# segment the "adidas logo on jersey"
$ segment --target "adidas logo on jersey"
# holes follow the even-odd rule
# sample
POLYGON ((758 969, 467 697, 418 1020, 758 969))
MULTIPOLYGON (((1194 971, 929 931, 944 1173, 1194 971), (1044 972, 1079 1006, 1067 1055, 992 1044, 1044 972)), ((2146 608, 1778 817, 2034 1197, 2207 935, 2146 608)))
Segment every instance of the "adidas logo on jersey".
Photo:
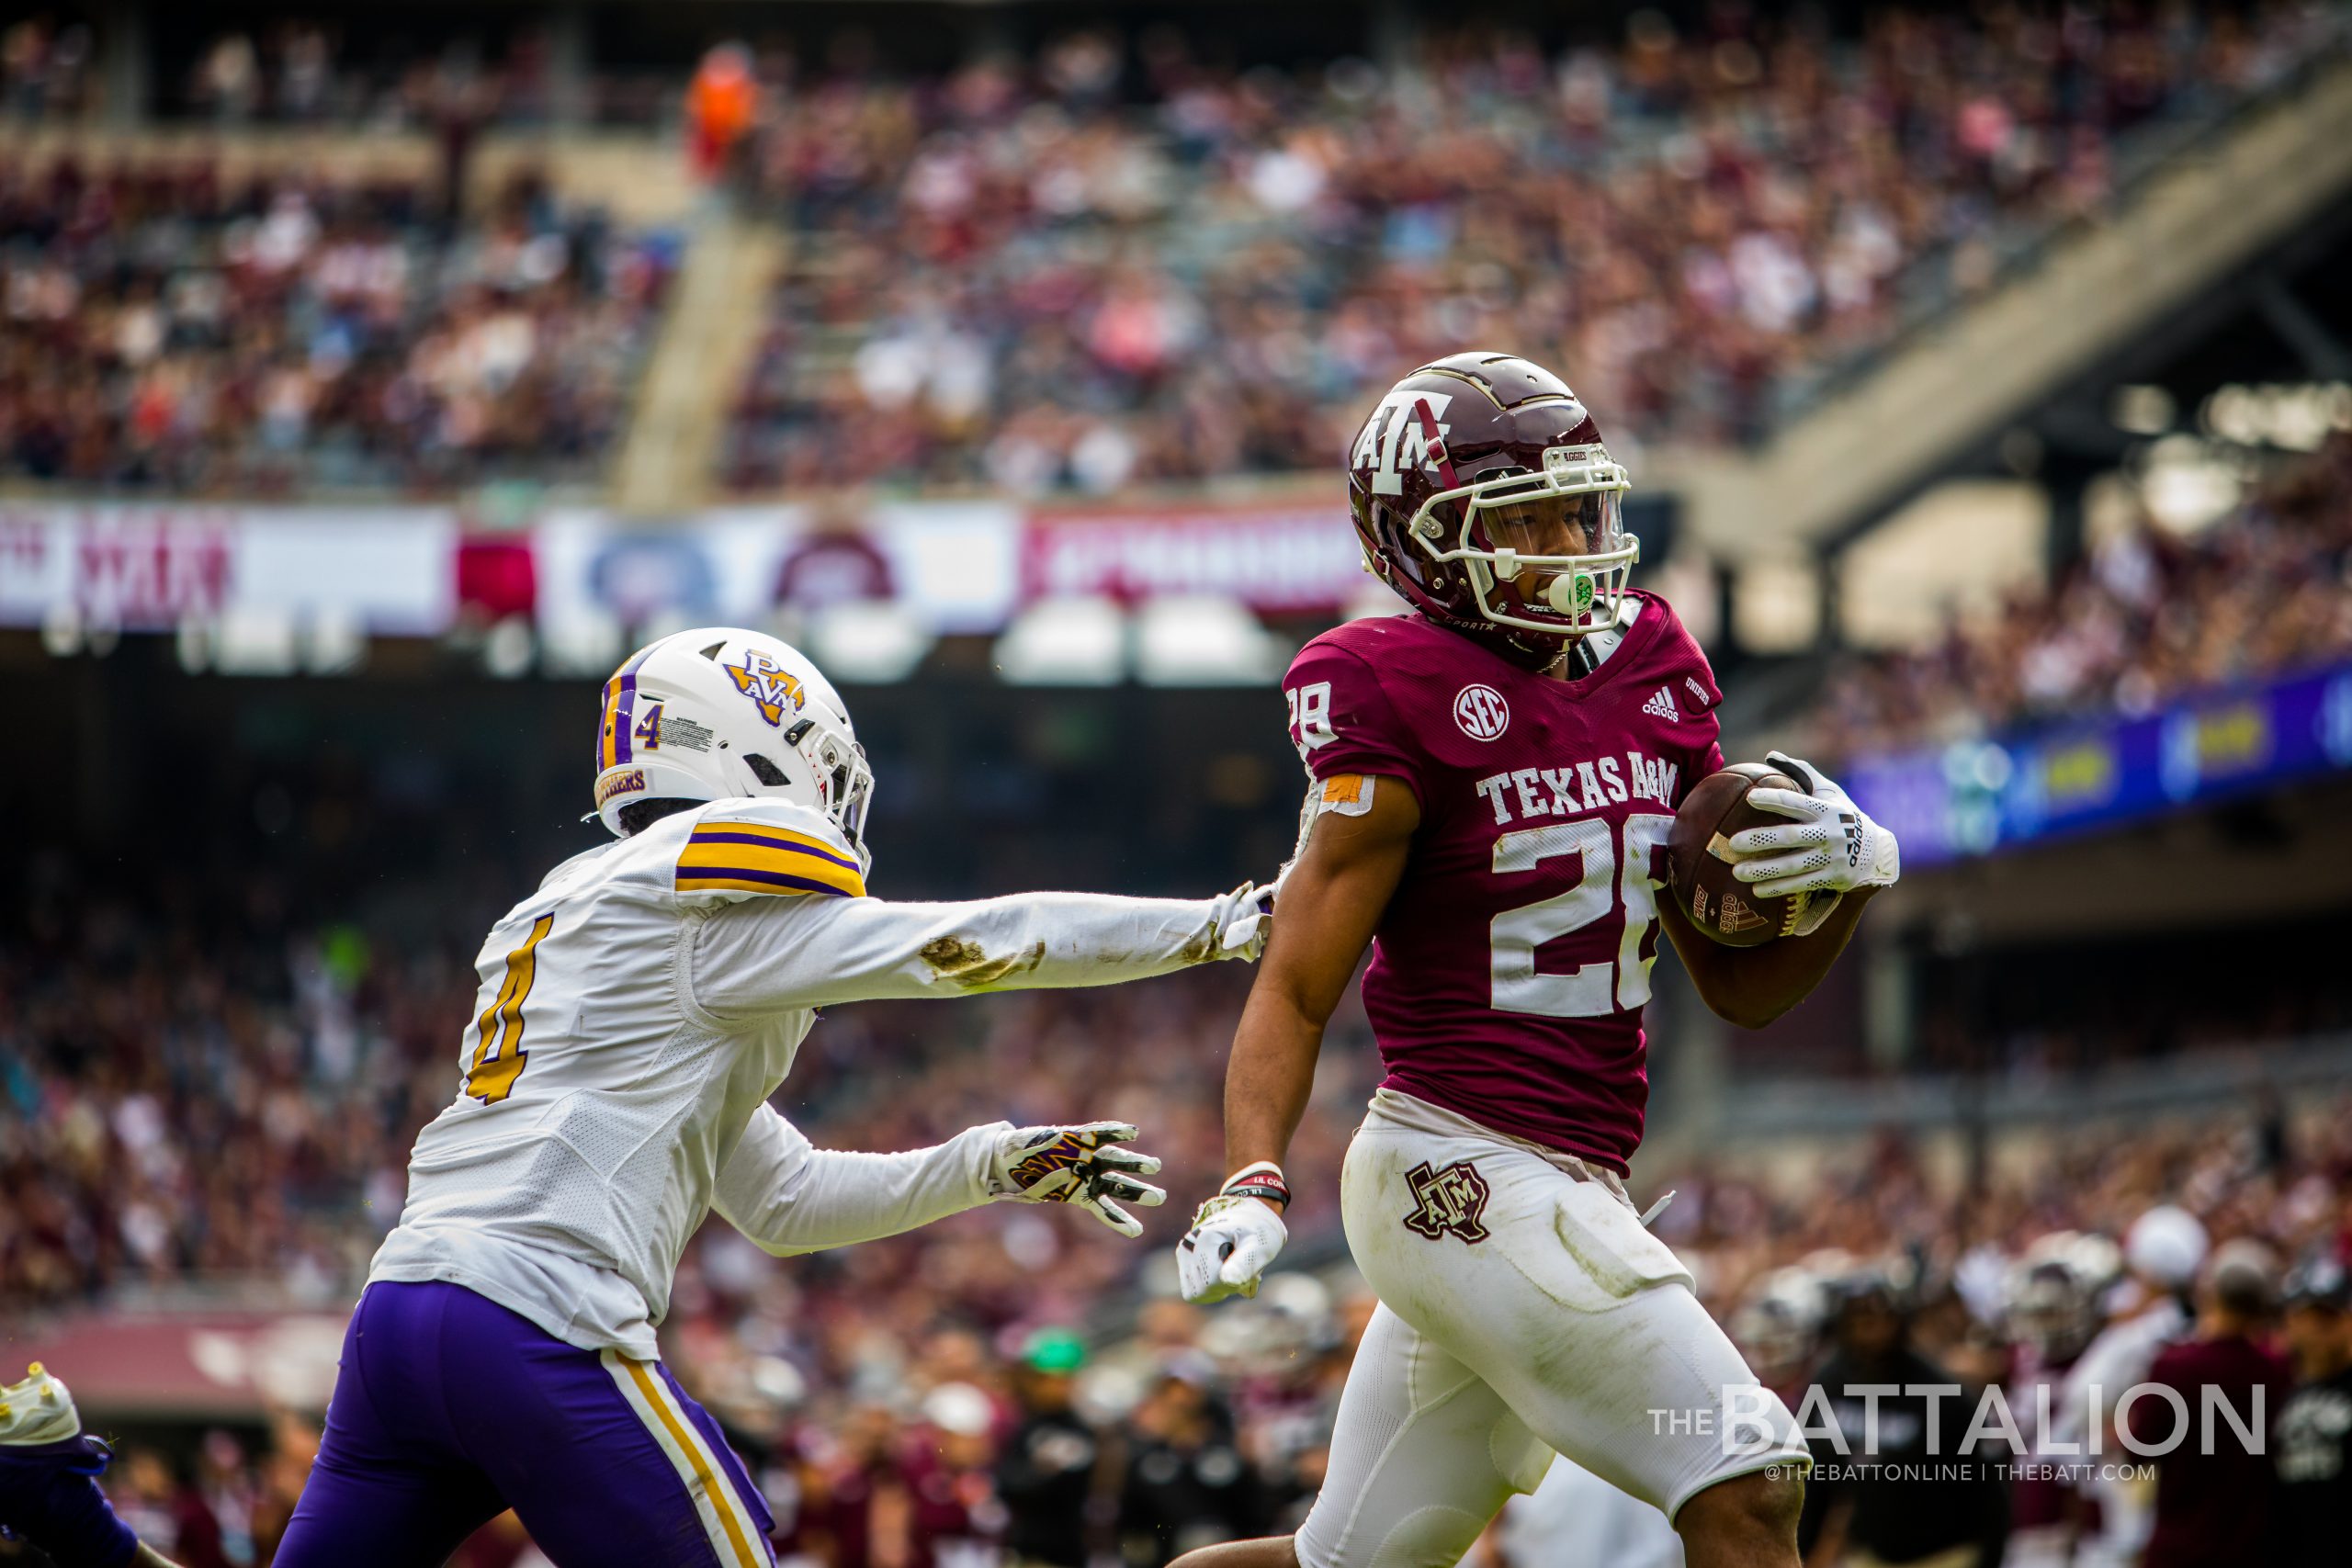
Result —
POLYGON ((1666 719, 1679 722, 1679 716, 1670 688, 1662 685, 1643 706, 1643 712, 1666 719))

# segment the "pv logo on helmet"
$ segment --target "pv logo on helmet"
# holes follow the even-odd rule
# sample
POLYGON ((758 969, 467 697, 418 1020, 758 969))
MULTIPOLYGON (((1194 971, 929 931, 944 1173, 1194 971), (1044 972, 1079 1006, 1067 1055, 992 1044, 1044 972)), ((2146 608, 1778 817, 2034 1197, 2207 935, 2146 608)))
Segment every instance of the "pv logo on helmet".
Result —
POLYGON ((805 701, 800 682, 766 653, 754 649, 745 651, 742 665, 721 664, 740 692, 750 697, 770 726, 782 727, 786 710, 797 713, 805 701))

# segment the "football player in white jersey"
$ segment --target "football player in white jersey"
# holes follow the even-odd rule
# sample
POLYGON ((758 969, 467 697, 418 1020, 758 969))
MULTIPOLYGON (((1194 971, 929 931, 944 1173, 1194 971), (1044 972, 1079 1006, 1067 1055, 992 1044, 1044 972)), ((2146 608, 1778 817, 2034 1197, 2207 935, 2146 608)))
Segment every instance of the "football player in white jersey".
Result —
POLYGON ((1263 912, 1256 887, 1198 902, 1047 893, 960 903, 891 903, 866 895, 864 823, 873 781, 840 697, 810 662, 774 637, 714 627, 666 637, 632 656, 605 685, 594 799, 616 840, 564 862, 492 928, 477 961, 481 988, 461 1042, 458 1094, 415 1142, 401 1220, 379 1250, 348 1331, 321 1451, 277 1560, 279 1568, 434 1568, 481 1523, 510 1506, 560 1568, 770 1564, 768 1511, 714 1424, 660 1364, 655 1336, 686 1240, 713 1211, 777 1257, 893 1235, 992 1200, 1075 1202, 1128 1236, 1140 1228, 1118 1203, 1158 1204, 1157 1161, 1118 1147, 1136 1129, 1109 1122, 1051 1128, 976 1127, 936 1147, 894 1154, 821 1151, 768 1105, 820 1007, 865 998, 947 997, 1003 988, 1104 985, 1259 951, 1263 912))

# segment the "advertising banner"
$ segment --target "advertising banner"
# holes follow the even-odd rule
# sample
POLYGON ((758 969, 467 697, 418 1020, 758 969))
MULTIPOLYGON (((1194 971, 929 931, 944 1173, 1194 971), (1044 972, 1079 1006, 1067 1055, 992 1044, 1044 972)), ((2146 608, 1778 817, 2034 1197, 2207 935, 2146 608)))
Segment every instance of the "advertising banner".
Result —
POLYGON ((133 630, 171 630, 182 622, 241 611, 335 615, 383 635, 432 635, 447 626, 454 608, 455 515, 446 509, 208 506, 163 503, 0 503, 0 625, 39 626, 57 608, 72 609, 86 623, 133 630))
POLYGON ((1346 603, 1363 584, 1363 560, 1342 501, 1272 505, 1218 503, 1035 513, 1026 523, 1021 554, 1021 586, 1024 599, 1073 594, 1105 594, 1128 602, 1163 595, 1208 594, 1229 597, 1263 615, 1329 612, 1346 603))
POLYGON ((1856 800, 1901 839, 1906 863, 1932 863, 2059 835, 2143 818, 2162 812, 2352 765, 2352 664, 2189 696, 2147 716, 2093 720, 1859 762, 1848 784, 1856 800))
POLYGON ((194 1419, 260 1419, 274 1406, 320 1412, 332 1391, 348 1312, 228 1310, 179 1313, 103 1312, 44 1327, 32 1341, 40 1358, 67 1382, 83 1413, 106 1416, 194 1419))
POLYGON ((808 613, 848 600, 888 600, 905 604, 934 634, 994 631, 1010 618, 1018 598, 1015 566, 1019 515, 1011 506, 988 502, 880 504, 846 518, 796 505, 714 508, 685 522, 626 524, 599 512, 552 513, 533 530, 538 616, 543 623, 568 621, 592 610, 632 628, 657 620, 761 625, 781 607, 808 613))

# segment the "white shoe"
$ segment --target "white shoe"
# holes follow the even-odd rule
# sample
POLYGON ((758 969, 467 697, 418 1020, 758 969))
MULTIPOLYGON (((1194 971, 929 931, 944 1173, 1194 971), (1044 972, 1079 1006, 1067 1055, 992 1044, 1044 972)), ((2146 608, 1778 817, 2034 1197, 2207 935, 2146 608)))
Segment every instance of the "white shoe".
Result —
POLYGON ((34 1447, 67 1440, 80 1435, 81 1427, 75 1406, 66 1385, 49 1374, 40 1361, 29 1365, 25 1380, 0 1387, 0 1446, 34 1447))

